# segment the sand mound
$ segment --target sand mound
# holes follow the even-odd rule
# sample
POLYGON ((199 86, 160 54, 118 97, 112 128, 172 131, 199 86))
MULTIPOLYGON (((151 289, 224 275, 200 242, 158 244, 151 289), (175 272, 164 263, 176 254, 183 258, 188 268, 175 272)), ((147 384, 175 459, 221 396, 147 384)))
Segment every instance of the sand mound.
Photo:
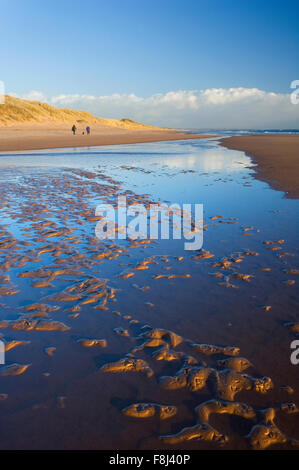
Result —
POLYGON ((127 118, 121 120, 111 119, 105 119, 99 118, 86 111, 80 111, 63 108, 57 108, 45 103, 34 101, 24 100, 6 95, 5 98, 5 104, 1 105, 0 123, 0 127, 3 127, 36 123, 36 124, 52 126, 64 124, 90 125, 103 127, 113 127, 127 129, 158 129, 157 127, 140 123, 127 118))

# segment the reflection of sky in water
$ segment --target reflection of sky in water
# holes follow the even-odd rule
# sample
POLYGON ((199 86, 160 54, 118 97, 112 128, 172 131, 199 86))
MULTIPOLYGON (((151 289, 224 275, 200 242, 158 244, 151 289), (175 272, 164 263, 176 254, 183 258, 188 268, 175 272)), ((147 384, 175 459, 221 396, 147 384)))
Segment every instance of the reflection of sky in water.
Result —
POLYGON ((178 168, 213 171, 214 170, 239 170, 241 164, 250 164, 250 159, 244 156, 243 152, 235 152, 233 153, 229 150, 219 146, 209 140, 204 141, 195 141, 166 142, 160 142, 141 144, 136 144, 70 149, 43 151, 17 152, 8 154, 0 153, 0 166, 15 165, 28 167, 33 166, 45 167, 59 167, 64 166, 68 167, 93 168, 103 164, 122 165, 129 161, 131 165, 135 165, 142 164, 143 168, 149 168, 153 165, 166 165, 170 168, 178 168), (235 156, 239 153, 239 161, 235 156))
POLYGON ((295 240, 298 216, 298 201, 285 199, 282 192, 271 190, 268 184, 253 179, 251 175, 253 171, 251 161, 243 152, 230 150, 219 146, 217 141, 209 140, 162 142, 85 148, 65 149, 54 151, 37 151, 13 154, 1 154, 0 165, 2 176, 8 167, 18 169, 17 173, 35 173, 42 169, 47 171, 51 168, 56 170, 63 167, 90 169, 97 169, 121 182, 124 189, 130 189, 139 194, 149 194, 156 200, 184 203, 204 203, 205 218, 219 213, 224 217, 237 217, 240 223, 263 227, 266 237, 273 236, 273 231, 277 232, 279 238, 287 237, 295 240))
MULTIPOLYGON (((138 195, 149 194, 151 200, 175 203, 202 203, 204 207, 204 221, 208 230, 203 232, 203 248, 214 254, 216 260, 247 250, 259 253, 259 257, 248 256, 240 268, 241 272, 254 275, 255 282, 249 283, 248 296, 240 299, 248 309, 261 284, 259 304, 273 304, 267 299, 279 290, 286 275, 283 267, 297 268, 298 201, 283 198, 282 192, 272 190, 268 184, 254 179, 251 161, 243 152, 228 150, 211 141, 188 141, 143 144, 45 152, 30 152, 13 156, 0 156, 0 180, 16 182, 21 186, 26 184, 27 177, 33 185, 35 179, 45 182, 40 194, 40 202, 47 203, 48 187, 53 190, 51 179, 70 174, 63 168, 95 169, 121 183, 121 188, 131 190, 138 195), (281 240, 285 240, 282 250, 291 253, 292 257, 281 260, 263 244, 263 240, 281 240), (270 278, 260 277, 259 268, 271 266, 270 278), (253 227, 252 236, 244 236, 243 227, 253 227), (213 221, 210 217, 220 214, 223 218, 213 221)), ((182 263, 175 267, 174 272, 191 274, 190 284, 179 294, 172 294, 174 286, 186 287, 184 283, 170 285, 164 290, 159 290, 148 299, 155 304, 165 297, 161 310, 161 317, 170 312, 172 317, 178 305, 182 305, 169 323, 171 329, 176 329, 175 322, 182 317, 180 308, 184 311, 189 301, 189 316, 193 305, 205 303, 208 314, 213 308, 222 313, 224 304, 231 305, 231 289, 222 288, 221 297, 217 296, 218 285, 211 273, 215 271, 208 263, 195 263, 192 258, 195 252, 183 250, 186 239, 173 240, 171 235, 169 240, 154 240, 146 250, 133 250, 129 259, 125 257, 113 262, 104 262, 94 273, 112 280, 114 287, 118 288, 117 277, 120 271, 126 270, 126 263, 136 264, 147 256, 183 257, 182 263), (215 300, 210 298, 215 291, 215 300), (125 263, 122 267, 119 262, 125 263)), ((96 223, 78 224, 74 221, 74 234, 83 244, 74 248, 83 252, 89 249, 88 237, 94 237, 96 223)), ((39 291, 29 288, 26 279, 18 279, 18 267, 11 275, 11 281, 19 287, 22 293, 22 303, 29 303, 39 291)), ((0 210, 1 224, 7 224, 7 229, 20 240, 26 239, 27 233, 22 231, 23 225, 0 210)), ((147 274, 138 274, 133 280, 139 284, 150 285, 152 274, 151 268, 147 274)), ((83 201, 95 210, 100 201, 96 195, 83 201)), ((53 255, 45 253, 38 268, 53 263, 53 255)), ((15 198, 16 206, 23 204, 22 198, 16 193, 15 198)), ((13 307, 18 306, 18 296, 9 299, 13 307)), ((36 263, 27 263, 26 269, 37 269, 36 263)), ((289 305, 288 290, 284 294, 284 304, 289 305)), ((116 240, 117 245, 126 246, 127 240, 116 240)), ((135 293, 131 304, 123 309, 131 309, 136 301, 135 293)), ((44 217, 55 220, 55 215, 50 212, 44 217)), ((168 273, 159 265, 156 272, 168 273)), ((76 175, 84 186, 84 176, 76 175)), ((99 178, 98 183, 110 184, 99 178)), ((30 194, 25 203, 30 203, 30 194)), ((97 178, 88 181, 87 186, 97 178)), ((77 198, 76 189, 72 195, 77 198)))
MULTIPOLYGON (((0 157, 0 185, 3 191, 8 190, 7 204, 0 211, 2 224, 19 239, 27 239, 33 243, 5 253, 9 258, 34 251, 44 240, 39 231, 40 219, 57 218, 58 228, 74 226, 74 232, 80 243, 73 245, 70 239, 61 258, 45 252, 39 261, 35 256, 24 266, 18 264, 9 271, 11 282, 21 292, 1 300, 0 319, 14 319, 24 311, 23 306, 35 303, 52 303, 47 297, 68 288, 83 278, 63 275, 52 281, 54 287, 36 288, 31 283, 31 278, 18 278, 19 272, 46 267, 77 267, 88 275, 107 279, 109 286, 116 289, 116 304, 109 303, 109 311, 93 310, 92 304, 82 305, 80 315, 74 319, 68 309, 78 304, 78 299, 67 303, 54 299, 62 308, 48 317, 72 327, 69 332, 23 331, 9 331, 8 338, 31 340, 31 344, 8 353, 10 363, 32 364, 29 373, 17 378, 0 378, 3 389, 9 398, 1 417, 2 428, 6 430, 3 448, 25 447, 48 448, 58 442, 65 447, 64 435, 70 448, 86 447, 107 448, 112 441, 115 448, 124 448, 124 435, 131 438, 128 448, 138 448, 142 443, 151 444, 158 428, 155 421, 152 428, 145 428, 138 422, 128 429, 120 409, 137 400, 165 403, 166 391, 156 385, 160 376, 169 373, 173 376, 183 365, 179 363, 159 366, 158 372, 148 352, 142 356, 153 368, 156 376, 146 382, 135 374, 125 377, 117 374, 99 375, 98 370, 104 364, 118 360, 130 351, 144 325, 168 329, 194 342, 238 346, 254 367, 253 374, 261 378, 265 373, 273 378, 278 395, 254 398, 250 405, 262 409, 287 397, 280 386, 286 383, 296 391, 296 377, 289 362, 289 333, 282 324, 297 316, 296 287, 283 286, 282 282, 288 279, 285 268, 298 268, 298 256, 281 260, 263 244, 264 240, 286 239, 282 250, 296 255, 298 221, 298 201, 283 199, 281 192, 271 190, 267 184, 253 179, 249 159, 243 153, 224 149, 211 142, 189 141, 73 150, 57 152, 30 152, 26 155, 0 157), (94 182, 107 184, 105 180, 94 178, 88 180, 80 173, 63 171, 67 167, 98 170, 121 182, 122 188, 173 202, 203 202, 208 230, 204 232, 204 248, 216 256, 210 260, 194 261, 192 252, 183 251, 183 240, 157 240, 146 248, 131 249, 119 258, 105 259, 91 265, 90 236, 94 235, 95 224, 91 222, 78 223, 77 214, 97 205, 98 187, 92 188, 94 182), (241 266, 232 269, 254 276, 249 283, 233 279, 237 289, 226 289, 211 275, 217 270, 227 276, 232 272, 212 267, 211 262, 247 249, 258 252, 259 256, 245 256, 241 266), (109 346, 103 351, 82 351, 76 340, 80 338, 105 338, 109 346), (125 281, 118 278, 119 273, 128 270, 149 255, 159 264, 150 264, 148 270, 136 271, 135 276, 125 281), (190 274, 190 279, 153 279, 154 274, 186 274, 190 274), (36 216, 31 204, 49 202, 49 210, 36 216), (131 338, 122 339, 116 335, 116 327, 129 328, 131 338), (243 236, 243 225, 255 227, 252 236, 243 236), (65 410, 56 409, 60 397, 66 398, 65 410), (47 346, 57 349, 52 359, 45 354, 47 346), (225 224, 225 218, 238 218, 238 224, 225 224), (66 188, 69 179, 76 181, 69 192, 66 188), (74 206, 63 203, 68 198, 75 198, 74 206), (210 217, 220 213, 224 218, 212 221, 210 217), (131 318, 141 323, 134 326, 127 321, 131 318), (71 260, 73 253, 87 256, 71 260), (272 305, 270 313, 262 309, 264 305, 272 305), (111 314, 114 309, 128 319, 111 314), (259 270, 266 267, 272 268, 269 274, 259 270), (169 263, 158 256, 167 254, 169 263), (179 262, 171 256, 184 256, 179 262), (23 217, 23 203, 28 208, 23 217), (143 286, 148 286, 150 290, 139 290, 143 286), (66 424, 61 426, 62 413, 66 424), (50 374, 48 378, 42 376, 46 371, 50 374), (85 436, 82 441, 82 422, 85 436)), ((178 431, 193 415, 194 399, 178 392, 169 404, 184 403, 186 412, 181 408, 178 431)), ((179 350, 189 355, 181 342, 179 350)), ((48 238, 49 244, 55 244, 55 239, 48 238)), ((244 422, 240 424, 244 436, 244 422)))

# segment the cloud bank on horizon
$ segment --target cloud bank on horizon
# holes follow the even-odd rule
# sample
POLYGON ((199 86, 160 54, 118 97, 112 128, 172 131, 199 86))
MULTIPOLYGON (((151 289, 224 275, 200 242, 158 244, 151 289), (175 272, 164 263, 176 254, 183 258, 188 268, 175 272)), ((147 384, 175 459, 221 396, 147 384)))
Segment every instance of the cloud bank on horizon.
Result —
POLYGON ((215 128, 237 128, 250 129, 266 128, 285 129, 298 128, 299 118, 299 106, 291 103, 291 94, 283 94, 268 92, 255 88, 239 88, 214 88, 202 90, 186 90, 172 91, 162 94, 158 93, 148 97, 140 97, 133 94, 114 94, 107 96, 98 96, 79 94, 62 94, 49 98, 39 91, 32 91, 24 95, 10 94, 25 99, 43 101, 57 107, 66 107, 88 111, 99 117, 120 119, 129 118, 149 124, 172 127, 185 128, 215 128))

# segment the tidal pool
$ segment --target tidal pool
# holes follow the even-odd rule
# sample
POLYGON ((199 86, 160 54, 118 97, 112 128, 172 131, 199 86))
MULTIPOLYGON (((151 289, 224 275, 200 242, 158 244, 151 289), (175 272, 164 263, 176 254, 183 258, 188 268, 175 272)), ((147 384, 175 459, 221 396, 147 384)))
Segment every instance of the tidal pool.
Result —
POLYGON ((208 139, 20 153, 0 155, 0 333, 6 347, 5 365, 0 366, 0 449, 202 449, 293 448, 299 439, 297 406, 299 395, 298 366, 292 364, 290 345, 299 330, 297 286, 298 268, 297 238, 298 222, 298 201, 284 198, 282 193, 253 178, 254 166, 245 153, 219 147, 217 141, 208 139), (97 205, 104 202, 116 205, 118 195, 126 195, 128 202, 147 206, 151 203, 204 204, 203 248, 196 251, 184 251, 184 240, 98 240, 95 235, 97 205))

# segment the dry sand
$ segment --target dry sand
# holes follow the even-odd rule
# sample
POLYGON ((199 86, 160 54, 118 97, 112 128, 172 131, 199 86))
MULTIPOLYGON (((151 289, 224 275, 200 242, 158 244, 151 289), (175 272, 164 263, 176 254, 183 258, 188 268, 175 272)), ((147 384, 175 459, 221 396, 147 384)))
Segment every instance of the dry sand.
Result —
POLYGON ((257 171, 255 177, 260 180, 268 182, 272 188, 286 192, 286 197, 295 199, 299 198, 299 135, 250 135, 248 136, 238 136, 222 139, 220 144, 228 148, 243 151, 252 156, 257 166, 257 171))
POLYGON ((210 135, 183 134, 180 130, 163 130, 141 129, 131 130, 111 127, 99 126, 91 129, 91 135, 86 135, 85 126, 81 127, 77 125, 78 130, 75 136, 71 133, 71 126, 62 126, 62 128, 55 126, 47 127, 36 124, 25 125, 0 128, 0 152, 12 151, 33 150, 56 148, 94 146, 121 144, 140 143, 147 142, 194 139, 214 137, 210 135))

